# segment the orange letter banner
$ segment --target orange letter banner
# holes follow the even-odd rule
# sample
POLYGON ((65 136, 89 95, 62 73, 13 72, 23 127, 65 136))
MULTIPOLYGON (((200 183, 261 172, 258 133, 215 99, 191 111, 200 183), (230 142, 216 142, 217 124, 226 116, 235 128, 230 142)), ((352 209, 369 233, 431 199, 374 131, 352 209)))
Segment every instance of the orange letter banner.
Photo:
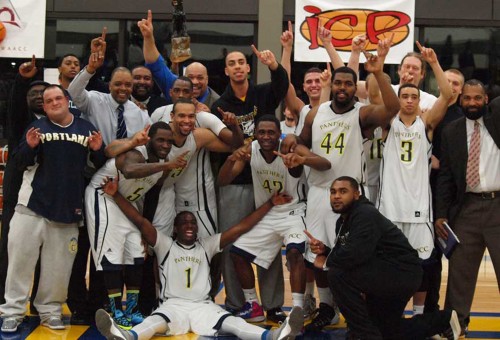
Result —
MULTIPOLYGON (((361 0, 296 0, 295 19, 295 61, 326 62, 329 58, 321 40, 318 36, 318 27, 322 26, 331 31, 332 37, 332 43, 344 62, 348 61, 351 50, 351 43, 353 38, 361 34, 366 35, 367 43, 366 50, 372 52, 376 51, 379 39, 389 38, 394 33, 393 44, 385 62, 389 64, 398 64, 407 52, 413 51, 414 37, 414 22, 415 0, 383 0, 379 1, 361 0)), ((361 61, 365 60, 361 53, 361 61)))

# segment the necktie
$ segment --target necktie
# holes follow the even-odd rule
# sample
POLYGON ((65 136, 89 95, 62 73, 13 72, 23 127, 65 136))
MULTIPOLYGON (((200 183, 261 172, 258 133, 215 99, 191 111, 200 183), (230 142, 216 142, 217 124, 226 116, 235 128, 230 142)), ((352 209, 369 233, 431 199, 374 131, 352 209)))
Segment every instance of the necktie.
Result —
POLYGON ((128 137, 127 136, 127 130, 125 122, 123 112, 124 114, 124 105, 120 104, 117 109, 118 117, 117 124, 116 139, 120 139, 128 137))
POLYGON ((467 166, 466 179, 467 185, 471 188, 476 187, 479 183, 479 171, 480 149, 480 125, 476 120, 474 124, 474 130, 471 139, 469 147, 469 152, 467 166))

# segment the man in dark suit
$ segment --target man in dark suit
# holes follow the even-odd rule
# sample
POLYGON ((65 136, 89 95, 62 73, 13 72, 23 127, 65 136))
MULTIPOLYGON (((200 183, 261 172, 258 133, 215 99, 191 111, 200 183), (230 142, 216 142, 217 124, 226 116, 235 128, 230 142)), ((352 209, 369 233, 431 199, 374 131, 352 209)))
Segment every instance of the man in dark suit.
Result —
POLYGON ((438 180, 437 191, 436 219, 435 226, 437 235, 445 239, 449 237, 442 223, 447 221, 461 242, 457 247, 450 259, 445 308, 456 309, 463 332, 465 333, 465 318, 469 315, 480 265, 485 249, 487 248, 496 272, 500 274, 500 110, 488 110, 488 100, 483 83, 474 79, 466 82, 463 88, 461 103, 465 116, 452 122, 444 129, 442 137, 441 168, 438 180))

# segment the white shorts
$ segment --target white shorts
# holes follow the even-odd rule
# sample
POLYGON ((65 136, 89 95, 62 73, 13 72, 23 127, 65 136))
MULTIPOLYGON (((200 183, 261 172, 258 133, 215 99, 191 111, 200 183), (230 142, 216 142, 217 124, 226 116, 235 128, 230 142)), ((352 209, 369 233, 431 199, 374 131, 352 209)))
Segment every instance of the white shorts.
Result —
POLYGON ((93 257, 97 270, 103 270, 103 260, 104 256, 112 265, 130 265, 140 263, 144 260, 144 247, 139 229, 124 215, 113 199, 106 195, 101 195, 102 191, 98 191, 88 185, 85 194, 87 225, 92 252, 93 257))
MULTIPOLYGON (((308 196, 306 218, 306 224, 308 232, 310 232, 313 237, 323 242, 327 247, 332 248, 336 236, 335 231, 336 221, 340 215, 333 212, 330 203, 330 188, 326 188, 311 186, 309 189, 308 196)), ((314 263, 316 255, 312 253, 308 246, 305 254, 305 258, 309 263, 314 263)))
POLYGON ((170 321, 168 324, 169 329, 167 335, 180 335, 192 332, 201 336, 215 336, 219 330, 214 328, 219 322, 221 318, 232 315, 218 305, 210 301, 195 302, 178 299, 169 299, 162 303, 152 314, 168 318, 170 321))
POLYGON ((393 222, 403 233, 407 238, 411 246, 417 251, 420 258, 424 260, 428 259, 431 255, 434 248, 434 229, 431 223, 415 223, 393 222))
POLYGON ((254 263, 266 269, 268 269, 271 264, 280 250, 283 243, 287 248, 292 245, 303 253, 307 247, 307 237, 304 232, 305 226, 305 220, 302 210, 299 214, 288 215, 285 217, 282 213, 278 216, 271 216, 267 215, 251 230, 235 241, 233 245, 236 249, 232 248, 231 251, 241 254, 249 259, 254 263))

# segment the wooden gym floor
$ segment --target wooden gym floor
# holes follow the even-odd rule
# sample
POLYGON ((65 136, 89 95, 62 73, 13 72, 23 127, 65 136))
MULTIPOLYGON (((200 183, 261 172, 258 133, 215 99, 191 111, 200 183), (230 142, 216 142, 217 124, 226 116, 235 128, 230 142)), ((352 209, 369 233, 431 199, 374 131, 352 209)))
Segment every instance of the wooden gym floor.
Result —
MULTIPOLYGON (((472 315, 469 330, 468 338, 481 339, 500 339, 500 295, 494 271, 489 256, 485 254, 480 270, 475 296, 472 308, 472 315)), ((45 327, 39 326, 39 318, 35 316, 29 316, 21 326, 19 332, 11 334, 0 333, 0 339, 5 340, 77 340, 104 339, 95 328, 95 326, 73 326, 69 325, 70 312, 65 305, 64 312, 64 321, 67 326, 65 331, 53 331, 45 327)), ((305 335, 297 339, 309 339, 340 340, 345 338, 345 323, 343 318, 339 325, 333 326, 321 333, 313 336, 305 335)), ((291 305, 291 297, 287 271, 284 267, 286 292, 285 299, 285 310, 289 310, 291 305)), ((441 289, 441 301, 439 305, 443 306, 443 300, 446 287, 446 278, 448 262, 443 259, 443 283, 441 289)), ((192 334, 182 336, 168 337, 173 340, 189 340, 203 338, 192 334)), ((217 297, 216 302, 220 304, 224 303, 225 294, 223 289, 217 297)), ((270 328, 271 324, 262 323, 261 326, 270 328)), ((156 337, 152 339, 167 339, 164 337, 156 337)), ((235 339, 235 337, 224 337, 224 339, 235 339)), ((407 310, 411 309, 409 304, 407 310)))

